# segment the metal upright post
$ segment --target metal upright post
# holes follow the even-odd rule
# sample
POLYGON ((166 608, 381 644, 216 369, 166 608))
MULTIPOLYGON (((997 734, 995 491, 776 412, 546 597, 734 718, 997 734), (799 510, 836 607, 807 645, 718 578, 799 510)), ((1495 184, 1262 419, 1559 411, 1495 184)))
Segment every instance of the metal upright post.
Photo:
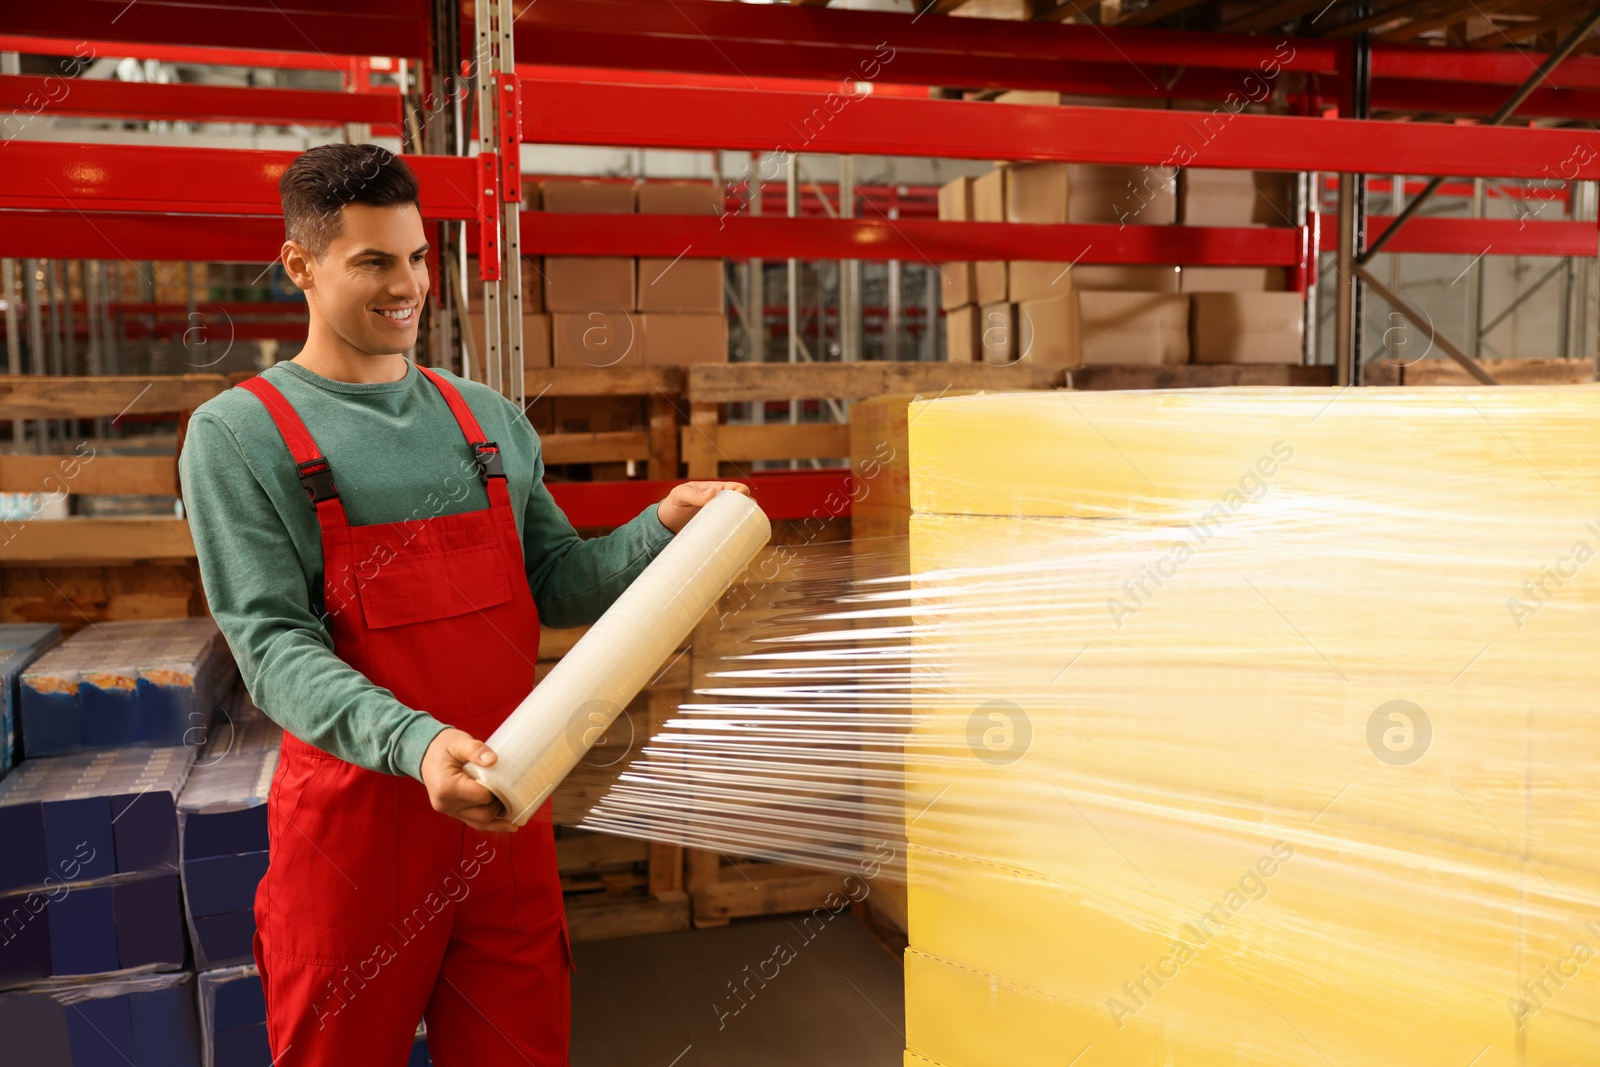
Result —
MULTIPOLYGON (((751 361, 766 362, 765 298, 764 291, 763 260, 756 258, 747 262, 747 278, 745 298, 746 320, 751 348, 751 361)), ((762 215, 763 181, 760 171, 760 155, 753 151, 749 156, 747 186, 750 213, 754 218, 762 215)))
MULTIPOLYGON (((39 259, 29 258, 23 260, 24 270, 24 291, 26 296, 29 354, 27 373, 34 375, 46 374, 44 327, 41 311, 41 272, 39 259)), ((33 452, 42 453, 46 452, 47 424, 44 419, 34 420, 33 452)))
POLYGON ((1347 386, 1354 384, 1355 347, 1354 338, 1356 317, 1354 296, 1357 280, 1354 271, 1357 234, 1355 184, 1354 175, 1342 172, 1339 176, 1338 213, 1338 242, 1336 266, 1335 363, 1336 385, 1347 386))
MULTIPOLYGON (((791 365, 798 363, 800 359, 799 261, 792 257, 787 260, 787 344, 788 360, 791 365)), ((800 215, 800 201, 798 153, 789 152, 786 161, 786 205, 787 215, 792 218, 800 215)), ((799 420, 799 401, 791 399, 789 403, 789 422, 796 425, 799 420)))
MULTIPOLYGON (((474 4, 475 61, 472 72, 477 117, 478 149, 480 153, 497 153, 499 148, 498 56, 501 36, 499 0, 474 4)), ((481 381, 497 391, 502 389, 501 361, 503 349, 502 327, 505 320, 502 282, 504 278, 504 245, 500 242, 501 269, 500 279, 483 281, 483 308, 485 327, 485 344, 479 358, 483 364, 481 381)), ((469 295, 472 281, 469 277, 469 295)))
MULTIPOLYGON (((17 283, 16 260, 8 257, 0 260, 0 286, 3 290, 5 305, 5 331, 7 347, 7 373, 14 376, 22 374, 21 353, 21 339, 17 313, 17 303, 20 293, 17 283)), ((22 453, 25 439, 25 420, 14 418, 11 422, 12 452, 22 453)))
MULTIPOLYGON (((902 262, 895 259, 887 262, 886 291, 886 309, 883 328, 883 339, 881 358, 887 361, 897 361, 899 357, 899 338, 901 326, 902 288, 902 262)), ((892 161, 889 168, 887 187, 889 191, 890 202, 887 208, 887 216, 891 221, 899 218, 897 188, 892 161)))
MULTIPOLYGON (((1474 276, 1467 292, 1466 332, 1467 338, 1466 353, 1473 359, 1481 358, 1483 339, 1484 264, 1485 256, 1480 254, 1474 263, 1468 264, 1474 276)), ((1471 205, 1471 216, 1475 221, 1484 218, 1485 196, 1485 183, 1482 177, 1473 180, 1473 191, 1471 205)))
MULTIPOLYGON (((841 360, 848 363, 861 359, 860 260, 840 261, 840 338, 841 360)), ((840 218, 855 218, 855 194, 853 178, 853 156, 843 155, 839 157, 838 210, 840 218)))

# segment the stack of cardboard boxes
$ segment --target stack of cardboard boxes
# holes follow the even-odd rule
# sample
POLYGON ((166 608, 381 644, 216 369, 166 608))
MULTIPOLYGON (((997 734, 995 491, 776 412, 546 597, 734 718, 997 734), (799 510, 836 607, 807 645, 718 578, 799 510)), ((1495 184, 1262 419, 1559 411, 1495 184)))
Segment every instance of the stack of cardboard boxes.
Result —
MULTIPOLYGON (((523 297, 524 358, 526 367, 593 368, 673 365, 726 361, 727 339, 722 260, 684 255, 673 258, 596 256, 523 257, 523 297)), ((719 216, 724 208, 719 188, 707 182, 630 182, 574 179, 549 179, 525 188, 525 209, 584 214, 695 214, 719 216)), ((530 408, 530 417, 541 432, 594 433, 642 430, 647 424, 646 401, 640 396, 600 396, 592 397, 557 397, 530 408)), ((485 341, 481 299, 469 315, 479 351, 485 341)), ((594 476, 617 474, 608 466, 594 476)))
MULTIPOLYGON (((1020 361, 1065 365, 1221 363, 1297 363, 1301 361, 1301 297, 1285 291, 1282 269, 1096 265, 1033 261, 947 263, 942 273, 942 305, 947 314, 948 359, 1003 364, 1020 361)), ((1157 168, 1051 163, 1003 164, 984 176, 958 178, 940 189, 939 214, 942 220, 994 222, 1236 226, 1288 224, 1286 175, 1243 171, 1187 170, 1176 180, 1157 168)))

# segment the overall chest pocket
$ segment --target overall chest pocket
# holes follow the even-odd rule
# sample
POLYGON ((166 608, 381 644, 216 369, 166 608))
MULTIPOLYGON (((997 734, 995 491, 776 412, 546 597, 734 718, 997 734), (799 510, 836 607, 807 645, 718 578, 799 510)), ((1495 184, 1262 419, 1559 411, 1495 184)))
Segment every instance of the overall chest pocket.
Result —
POLYGON ((511 587, 501 553, 496 545, 481 545, 432 553, 398 556, 375 567, 372 574, 360 581, 360 598, 367 627, 378 629, 452 617, 502 604, 511 598, 511 587))

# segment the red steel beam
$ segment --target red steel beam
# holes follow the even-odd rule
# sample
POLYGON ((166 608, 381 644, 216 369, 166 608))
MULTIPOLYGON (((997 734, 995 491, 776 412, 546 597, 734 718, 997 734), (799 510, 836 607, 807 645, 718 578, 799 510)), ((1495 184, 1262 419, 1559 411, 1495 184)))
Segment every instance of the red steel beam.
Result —
POLYGON ((891 220, 880 218, 832 219, 738 216, 605 215, 528 212, 521 214, 522 251, 527 254, 712 258, 893 259, 926 262, 1013 259, 1095 263, 1255 265, 1292 265, 1298 263, 1299 233, 1291 227, 1212 228, 1198 226, 974 223, 916 219, 891 220))
MULTIPOLYGON (((892 13, 712 2, 705 0, 541 0, 518 15, 515 49, 520 62, 628 69, 832 79, 861 76, 859 65, 882 54, 866 80, 907 84, 1066 89, 1085 64, 1098 64, 1130 93, 1185 97, 1188 72, 1207 69, 1229 72, 1235 92, 1250 72, 1294 71, 1327 76, 1341 73, 1346 42, 1265 34, 1250 35, 913 16, 892 13), (1174 76, 1179 82, 1161 91, 1174 76)), ((1543 55, 1379 44, 1373 48, 1372 76, 1516 86, 1544 59, 1543 55)), ((1600 59, 1574 56, 1559 66, 1552 83, 1563 88, 1600 89, 1600 59)))
MULTIPOLYGON (((777 520, 831 519, 850 515, 850 471, 844 468, 798 472, 758 472, 740 480, 751 487, 752 496, 769 518, 777 520)), ((590 483, 548 483, 552 496, 576 528, 618 527, 632 518, 651 502, 660 501, 681 479, 652 481, 638 480, 590 483)))
POLYGON ((297 3, 287 7, 273 0, 213 0, 203 3, 184 0, 55 0, 6 4, 5 29, 10 34, 82 41, 86 31, 98 37, 111 36, 128 44, 177 45, 341 55, 420 57, 425 54, 426 28, 432 18, 428 0, 341 0, 336 4, 297 3))
POLYGON ((184 84, 141 83, 46 76, 0 75, 0 108, 11 112, 0 116, 0 137, 13 137, 33 116, 55 114, 111 116, 139 121, 241 122, 274 125, 298 124, 336 126, 346 123, 368 123, 387 134, 399 133, 401 118, 401 98, 394 89, 345 92, 184 84))
POLYGON ((111 40, 83 40, 75 35, 68 37, 37 37, 0 34, 0 52, 8 51, 31 55, 74 57, 81 61, 110 57, 199 65, 233 66, 261 68, 326 70, 342 74, 346 72, 348 56, 315 52, 289 52, 250 48, 232 49, 185 46, 111 40))
MULTIPOLYGON (((1573 221, 1557 220, 1534 222, 1512 219, 1470 219, 1439 217, 1412 218, 1384 247, 1385 252, 1432 254, 1551 256, 1596 256, 1600 251, 1600 231, 1594 221, 1573 221)), ((1324 215, 1329 221, 1322 230, 1321 249, 1324 253, 1337 251, 1338 242, 1334 214, 1324 215)), ((1394 220, 1391 216, 1368 216, 1367 233, 1369 240, 1387 230, 1394 220)))
MULTIPOLYGON (((16 141, 0 145, 0 209, 47 210, 62 212, 108 212, 282 216, 277 182, 297 152, 282 151, 16 141)), ((476 220, 484 218, 484 194, 477 181, 478 162, 470 157, 408 155, 402 157, 419 179, 422 217, 432 220, 476 220)))
POLYGON ((1004 106, 975 102, 857 96, 828 98, 813 93, 576 83, 544 83, 524 101, 524 140, 540 143, 670 148, 708 148, 981 159, 1046 160, 1139 165, 1399 173, 1433 176, 1589 179, 1600 177, 1600 132, 1264 115, 1088 107, 1004 106))
POLYGON ((0 256, 75 259, 267 263, 277 260, 285 237, 282 219, 259 215, 249 217, 146 213, 83 213, 75 211, 13 211, 0 209, 0 256))

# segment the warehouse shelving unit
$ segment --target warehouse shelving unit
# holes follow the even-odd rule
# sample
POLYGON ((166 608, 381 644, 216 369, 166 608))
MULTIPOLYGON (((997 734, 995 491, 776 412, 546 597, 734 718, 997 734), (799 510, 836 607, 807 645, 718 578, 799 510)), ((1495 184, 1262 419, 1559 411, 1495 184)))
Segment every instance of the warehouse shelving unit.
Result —
MULTIPOLYGON (((1219 168, 1289 169, 1328 176, 1355 174, 1587 181, 1600 179, 1600 137, 1585 131, 1348 119, 1358 48, 1348 41, 1037 24, 692 1, 664 7, 639 0, 544 0, 514 20, 515 72, 476 82, 495 107, 477 111, 518 134, 490 141, 504 150, 498 158, 407 155, 425 179, 427 219, 457 222, 485 264, 484 281, 500 281, 490 249, 519 200, 520 145, 553 144, 1019 160, 1052 160, 1158 166, 1170 163, 1175 148, 1208 134, 1196 162, 1219 168), (1263 70, 1301 80, 1294 116, 1233 113, 1215 130, 1195 111, 991 105, 926 96, 927 84, 1064 90, 1217 104, 1263 70), (820 99, 838 89, 841 56, 858 88, 817 117, 820 99)), ((1353 220, 1331 226, 1309 209, 1294 226, 1242 228, 946 223, 862 197, 863 215, 819 218, 775 213, 777 181, 752 183, 763 207, 718 218, 522 214, 515 230, 523 253, 938 263, 991 258, 1285 267, 1302 293, 1317 284, 1316 254, 1354 241, 1353 220)), ((14 141, 0 191, 0 253, 10 256, 270 261, 276 254, 274 172, 284 153, 97 145, 92 175, 72 144, 14 141)), ((186 20, 177 5, 143 3, 115 24, 121 50, 216 62, 293 65, 341 72, 347 93, 103 83, 67 101, 83 113, 337 123, 402 129, 400 94, 366 87, 357 48, 410 58, 430 92, 443 89, 436 44, 450 20, 414 0, 408 8, 356 2, 277 25, 266 6, 233 5, 234 19, 186 20)), ((1528 60, 1489 51, 1372 45, 1368 106, 1488 114, 1528 77, 1528 60)), ((1593 256, 1593 221, 1434 220, 1409 220, 1387 247, 1392 252, 1593 256)), ((1600 113, 1600 60, 1578 55, 1560 65, 1560 87, 1534 87, 1517 113, 1580 120, 1600 113)), ((68 55, 92 2, 29 12, 8 23, 11 44, 48 41, 68 55)), ((788 500, 799 514, 842 483, 842 474, 796 473, 789 482, 811 487, 788 500)), ((1263 380, 1264 371, 1192 369, 1151 381, 1263 380)), ((0 101, 26 100, 39 86, 17 75, 0 77, 0 101)), ((614 500, 619 515, 638 488, 583 486, 583 495, 614 500)), ((1073 384, 1128 383, 1136 374, 1075 374, 1073 384)), ((460 7, 455 39, 474 41, 473 7, 460 7)), ((1366 219, 1368 240, 1382 233, 1386 218, 1366 219)), ((1354 381, 1359 363, 1345 360, 1337 375, 1354 381)), ((502 387, 524 396, 526 375, 502 387)))

